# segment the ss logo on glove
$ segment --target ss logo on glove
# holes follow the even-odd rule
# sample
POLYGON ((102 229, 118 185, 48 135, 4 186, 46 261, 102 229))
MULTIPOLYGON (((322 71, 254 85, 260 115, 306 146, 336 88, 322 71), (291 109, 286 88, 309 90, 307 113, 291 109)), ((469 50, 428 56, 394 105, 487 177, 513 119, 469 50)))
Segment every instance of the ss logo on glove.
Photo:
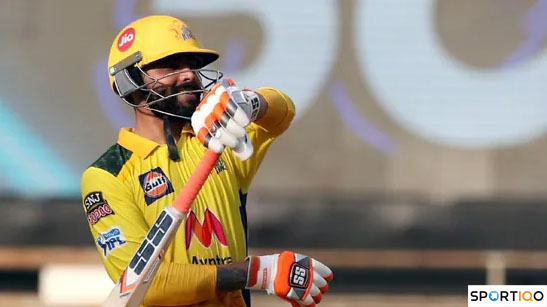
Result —
POLYGON ((306 268, 297 263, 294 263, 291 269, 290 274, 290 279, 289 283, 291 287, 295 287, 306 288, 308 282, 309 270, 306 268))

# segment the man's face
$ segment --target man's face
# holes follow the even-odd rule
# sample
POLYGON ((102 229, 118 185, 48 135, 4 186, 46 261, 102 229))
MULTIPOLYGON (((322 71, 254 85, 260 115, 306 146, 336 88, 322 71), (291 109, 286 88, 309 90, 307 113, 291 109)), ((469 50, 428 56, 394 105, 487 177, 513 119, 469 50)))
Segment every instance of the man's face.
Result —
MULTIPOLYGON (((199 91, 181 94, 159 102, 152 105, 151 108, 178 115, 190 117, 199 103, 201 98, 202 83, 196 74, 192 69, 196 69, 198 65, 196 58, 192 56, 183 54, 176 54, 154 62, 148 65, 143 69, 147 75, 142 76, 145 84, 155 81, 151 78, 160 79, 157 83, 152 83, 146 86, 163 96, 167 96, 181 92, 188 91, 199 91), (169 77, 163 78, 165 75, 177 72, 169 77)), ((158 99, 157 95, 153 95, 148 102, 158 99)))

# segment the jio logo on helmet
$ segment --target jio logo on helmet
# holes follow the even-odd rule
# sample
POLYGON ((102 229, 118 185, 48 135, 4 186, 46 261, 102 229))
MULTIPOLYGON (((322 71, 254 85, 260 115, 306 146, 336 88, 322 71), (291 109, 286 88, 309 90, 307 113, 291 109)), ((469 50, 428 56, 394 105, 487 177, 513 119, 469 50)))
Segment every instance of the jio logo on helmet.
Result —
POLYGON ((128 28, 120 35, 118 40, 117 45, 118 50, 123 52, 129 49, 133 43, 135 38, 135 32, 134 28, 128 28))

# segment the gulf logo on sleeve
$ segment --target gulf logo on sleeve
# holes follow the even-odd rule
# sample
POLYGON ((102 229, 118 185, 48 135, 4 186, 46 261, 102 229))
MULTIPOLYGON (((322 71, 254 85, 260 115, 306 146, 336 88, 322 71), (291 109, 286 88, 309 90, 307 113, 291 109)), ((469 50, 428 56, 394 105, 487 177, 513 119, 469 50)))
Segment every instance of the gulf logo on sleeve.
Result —
POLYGON ((468 285, 468 306, 471 307, 503 306, 520 307, 547 307, 547 285, 468 285))
POLYGON ((174 190, 170 181, 160 167, 157 167, 139 176, 139 180, 144 193, 145 200, 147 205, 151 204, 158 199, 175 191, 174 190))

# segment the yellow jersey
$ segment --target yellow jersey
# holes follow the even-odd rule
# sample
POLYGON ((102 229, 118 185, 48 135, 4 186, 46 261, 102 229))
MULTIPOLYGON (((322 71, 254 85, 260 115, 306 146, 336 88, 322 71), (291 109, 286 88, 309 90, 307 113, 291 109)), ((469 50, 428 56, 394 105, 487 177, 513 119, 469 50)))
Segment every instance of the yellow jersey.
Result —
MULTIPOLYGON (((254 147, 254 155, 244 163, 237 159, 228 148, 224 151, 192 205, 190 213, 177 232, 165 255, 144 302, 145 305, 194 306, 245 306, 249 303, 241 291, 218 293, 216 289, 216 265, 242 261, 247 255, 247 233, 246 198, 250 184, 272 141, 288 128, 295 114, 294 104, 288 96, 274 88, 262 88, 256 91, 263 96, 268 104, 268 108, 264 116, 247 127, 248 135, 254 147)), ((120 130, 118 141, 83 173, 81 189, 84 208, 95 244, 110 278, 116 282, 132 256, 161 211, 173 201, 207 150, 194 135, 190 127, 185 126, 177 143, 181 161, 170 161, 167 145, 161 145, 138 135, 126 128, 120 130)))

